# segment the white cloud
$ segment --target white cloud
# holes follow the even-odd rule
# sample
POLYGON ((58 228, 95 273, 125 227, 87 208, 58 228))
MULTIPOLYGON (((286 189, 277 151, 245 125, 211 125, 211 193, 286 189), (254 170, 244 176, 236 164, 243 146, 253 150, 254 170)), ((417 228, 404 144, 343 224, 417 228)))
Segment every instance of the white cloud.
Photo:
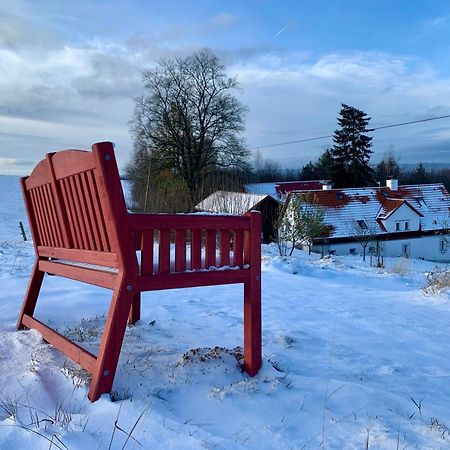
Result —
MULTIPOLYGON (((254 146, 332 134, 336 126, 336 119, 341 103, 346 103, 364 110, 372 117, 371 126, 377 126, 450 113, 450 79, 440 77, 425 63, 415 58, 398 56, 376 52, 356 53, 336 53, 325 55, 315 60, 305 60, 305 56, 292 54, 285 58, 279 56, 260 58, 251 62, 236 64, 231 70, 237 72, 243 88, 242 99, 251 106, 247 126, 248 144, 254 146)), ((374 133, 375 160, 392 144, 406 162, 408 158, 408 148, 422 143, 425 147, 442 140, 445 135, 441 131, 424 134, 422 130, 430 130, 447 125, 450 130, 450 122, 441 122, 393 129, 374 133)), ((279 159, 302 161, 317 157, 331 142, 316 141, 312 143, 262 149, 264 156, 279 159)), ((448 158, 450 160, 450 144, 448 158)))
MULTIPOLYGON (((111 140, 117 142, 118 158, 123 166, 132 147, 128 131, 133 111, 133 98, 142 92, 140 71, 162 56, 179 56, 194 51, 194 46, 168 46, 137 38, 122 42, 103 39, 31 48, 24 46, 19 49, 0 45, 0 157, 38 160, 47 151, 70 147, 88 148, 94 141, 111 140)), ((229 65, 230 74, 237 74, 243 89, 239 96, 251 108, 247 118, 247 143, 253 146, 331 134, 336 126, 336 118, 341 102, 363 109, 372 117, 372 126, 450 113, 450 79, 440 77, 425 62, 412 57, 374 52, 332 53, 316 58, 306 52, 278 54, 260 49, 241 49, 234 52, 217 51, 229 65)), ((430 123, 423 127, 404 127, 375 134, 374 150, 381 155, 392 142, 395 150, 406 154, 409 146, 442 144, 448 135, 448 128, 424 133, 437 127, 430 123)), ((280 160, 302 162, 318 156, 330 144, 324 140, 312 143, 264 150, 262 155, 280 160)), ((210 21, 218 26, 231 26, 237 18, 224 14, 210 21)))

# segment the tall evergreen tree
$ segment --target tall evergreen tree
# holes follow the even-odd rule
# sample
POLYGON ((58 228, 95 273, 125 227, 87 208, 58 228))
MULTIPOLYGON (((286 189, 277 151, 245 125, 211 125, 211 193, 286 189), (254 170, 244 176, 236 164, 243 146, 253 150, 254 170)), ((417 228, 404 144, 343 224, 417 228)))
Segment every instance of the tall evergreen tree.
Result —
POLYGON ((367 136, 368 129, 367 126, 370 120, 366 113, 354 107, 343 104, 337 120, 341 129, 335 130, 333 139, 334 145, 331 151, 331 156, 333 163, 333 181, 335 187, 355 187, 368 186, 374 183, 373 175, 374 171, 369 165, 370 155, 372 154, 371 145, 372 137, 367 136))

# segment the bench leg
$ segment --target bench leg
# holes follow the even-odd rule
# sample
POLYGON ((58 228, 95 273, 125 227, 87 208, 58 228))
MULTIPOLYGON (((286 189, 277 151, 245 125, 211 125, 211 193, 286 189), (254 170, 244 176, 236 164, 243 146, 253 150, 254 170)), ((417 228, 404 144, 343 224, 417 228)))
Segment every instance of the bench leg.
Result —
POLYGON ((25 295, 24 300, 17 324, 17 329, 22 329, 27 328, 22 324, 23 317, 25 314, 31 317, 33 316, 37 301, 44 277, 44 273, 38 269, 38 260, 36 260, 32 271, 28 286, 27 291, 25 295))
POLYGON ((244 283, 244 370, 251 376, 256 375, 262 364, 262 358, 261 319, 261 286, 259 279, 256 281, 249 281, 244 283))
POLYGON ((132 288, 132 284, 123 280, 118 280, 119 287, 114 290, 110 307, 103 332, 98 355, 97 360, 96 368, 94 372, 88 396, 92 402, 96 401, 103 393, 110 393, 112 388, 114 378, 119 358, 127 322, 129 316, 134 294, 132 288))
POLYGON ((134 294, 131 307, 130 313, 128 319, 128 325, 132 325, 139 320, 140 320, 141 302, 141 294, 142 293, 138 292, 134 294))

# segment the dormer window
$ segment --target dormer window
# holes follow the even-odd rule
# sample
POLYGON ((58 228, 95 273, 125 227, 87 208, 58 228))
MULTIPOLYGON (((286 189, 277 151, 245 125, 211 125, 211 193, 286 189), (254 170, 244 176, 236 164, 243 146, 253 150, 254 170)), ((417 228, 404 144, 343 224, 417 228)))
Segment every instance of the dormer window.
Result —
POLYGON ((420 207, 426 206, 426 203, 423 197, 419 196, 415 197, 415 199, 420 207))
POLYGON ((395 231, 400 231, 400 222, 396 222, 395 227, 395 231))
POLYGON ((357 223, 360 229, 363 230, 367 230, 368 228, 367 223, 363 220, 357 220, 357 223))
POLYGON ((404 228, 405 230, 409 230, 410 229, 409 224, 408 220, 407 222, 406 220, 404 228))

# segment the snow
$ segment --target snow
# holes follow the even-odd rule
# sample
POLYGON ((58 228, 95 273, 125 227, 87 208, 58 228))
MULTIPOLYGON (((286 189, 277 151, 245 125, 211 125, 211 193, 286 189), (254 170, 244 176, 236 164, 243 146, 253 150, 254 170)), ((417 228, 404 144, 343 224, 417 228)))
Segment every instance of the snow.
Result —
POLYGON ((246 213, 267 197, 267 195, 261 195, 245 193, 224 191, 216 191, 200 202, 196 207, 197 210, 203 211, 238 215, 246 213))
MULTIPOLYGON (((32 242, 22 242, 17 222, 26 220, 17 177, 0 176, 0 449, 24 448, 115 449, 124 448, 219 449, 290 449, 295 448, 362 449, 368 439, 370 449, 429 449, 450 448, 450 357, 450 291, 425 294, 426 274, 437 265, 425 261, 386 258, 386 268, 377 269, 355 256, 323 258, 297 251, 292 258, 280 258, 273 246, 263 246, 262 278, 263 290, 263 369, 252 379, 239 368, 242 340, 242 286, 235 285, 152 292, 143 295, 142 320, 127 330, 113 392, 92 405, 87 399, 87 374, 42 340, 38 332, 14 330, 34 256, 32 242)), ((110 295, 109 291, 57 277, 47 277, 36 313, 38 318, 68 335, 90 351, 96 353, 110 295)))
MULTIPOLYGON (((383 235, 388 232, 377 219, 385 220, 391 215, 386 212, 393 212, 406 201, 414 216, 418 218, 418 226, 415 230, 428 231, 445 229, 449 219, 450 205, 450 196, 442 183, 433 184, 401 185, 398 191, 392 191, 388 189, 371 187, 310 191, 314 199, 324 212, 324 223, 332 226, 330 238, 348 237, 354 235, 354 225, 357 220, 365 219, 369 229, 376 230, 377 234, 383 235), (396 209, 392 208, 392 203, 397 203, 396 209), (386 211, 386 202, 391 207, 386 211), (418 217, 419 212, 422 216, 418 217)), ((303 191, 295 192, 291 195, 304 195, 303 191)))

